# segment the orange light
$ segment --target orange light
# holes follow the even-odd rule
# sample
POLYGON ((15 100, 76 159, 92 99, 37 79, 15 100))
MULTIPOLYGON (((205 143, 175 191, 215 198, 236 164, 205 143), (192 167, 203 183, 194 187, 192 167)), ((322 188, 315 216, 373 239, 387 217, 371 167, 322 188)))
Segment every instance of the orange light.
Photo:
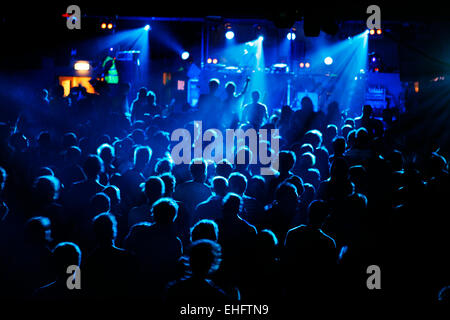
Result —
POLYGON ((369 33, 371 34, 369 35, 374 35, 375 34, 375 30, 373 29, 371 29, 369 33))
POLYGON ((112 29, 113 28, 113 24, 111 23, 110 22, 107 26, 108 29, 112 29))
POLYGON ((374 70, 375 72, 379 72, 379 68, 375 68, 374 70))
POLYGON ((102 23, 101 26, 102 29, 105 29, 106 27, 106 23, 102 23))
POLYGON ((306 62, 305 65, 306 68, 309 68, 310 67, 310 63, 308 62, 306 62))
POLYGON ((414 90, 417 94, 419 91, 419 82, 414 82, 414 90))
POLYGON ((382 34, 382 30, 381 29, 377 29, 376 33, 378 34, 376 35, 381 35, 382 34))
POLYGON ((302 62, 299 64, 300 68, 303 68, 304 67, 304 63, 302 62))

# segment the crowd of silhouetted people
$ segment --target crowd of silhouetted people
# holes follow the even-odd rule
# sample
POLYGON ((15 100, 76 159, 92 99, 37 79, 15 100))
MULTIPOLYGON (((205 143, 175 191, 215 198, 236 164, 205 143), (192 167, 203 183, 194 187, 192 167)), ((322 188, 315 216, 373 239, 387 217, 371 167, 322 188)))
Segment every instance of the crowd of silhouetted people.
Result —
MULTIPOLYGON (((99 84, 94 95, 80 88, 65 98, 62 87, 42 91, 35 97, 31 97, 15 121, 2 121, 0 129, 0 289, 2 298, 36 300, 144 300, 176 306, 189 303, 198 305, 252 303, 300 308, 315 303, 367 301, 448 301, 449 270, 448 209, 449 182, 447 154, 421 145, 404 148, 403 137, 389 134, 396 121, 388 123, 375 115, 371 105, 357 106, 360 116, 343 116, 338 105, 331 102, 326 110, 315 112, 311 100, 305 97, 301 102, 302 108, 295 111, 289 106, 265 106, 258 91, 250 92, 249 104, 243 104, 245 93, 237 94, 235 83, 226 83, 225 97, 218 97, 219 80, 210 80, 208 93, 202 95, 196 107, 186 106, 179 110, 158 103, 155 93, 143 87, 133 92, 137 97, 129 104, 130 86, 121 84, 113 88, 99 84), (183 127, 196 136, 194 120, 202 120, 205 128, 279 129, 279 167, 274 175, 260 176, 258 163, 233 164, 226 159, 216 162, 193 158, 190 164, 173 164, 170 152, 175 142, 171 140, 171 131, 183 127), (369 265, 379 266, 381 273, 381 290, 370 290, 367 286, 369 265), (72 274, 66 270, 71 265, 79 266, 81 289, 69 289, 67 283, 72 274)), ((244 146, 248 161, 253 156, 249 146, 244 146)), ((259 144, 270 145, 270 141, 259 139, 259 144)))

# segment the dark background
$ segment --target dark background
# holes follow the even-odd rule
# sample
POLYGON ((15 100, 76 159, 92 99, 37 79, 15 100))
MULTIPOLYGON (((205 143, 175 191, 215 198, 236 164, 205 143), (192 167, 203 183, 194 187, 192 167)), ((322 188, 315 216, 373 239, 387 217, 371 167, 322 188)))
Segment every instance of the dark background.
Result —
MULTIPOLYGON (((309 27, 327 30, 349 20, 365 23, 368 16, 366 9, 372 2, 362 2, 358 3, 346 2, 320 3, 316 1, 246 2, 202 2, 110 1, 76 1, 48 4, 39 2, 29 3, 17 2, 2 8, 0 12, 0 35, 2 46, 0 64, 0 70, 12 70, 36 68, 42 68, 42 57, 51 57, 57 65, 67 64, 70 47, 76 43, 98 35, 100 16, 108 17, 123 16, 156 17, 194 17, 201 18, 212 16, 233 19, 239 18, 250 19, 266 19, 278 26, 287 28, 295 21, 306 20, 309 27), (70 4, 80 5, 82 16, 82 30, 67 30, 66 19, 61 16, 70 4)), ((439 72, 450 70, 447 61, 450 56, 449 39, 450 17, 444 4, 425 2, 418 5, 414 1, 398 4, 380 3, 382 27, 394 21, 396 26, 391 35, 399 45, 400 69, 403 77, 432 76, 439 72)), ((180 37, 184 43, 200 43, 199 32, 193 30, 194 26, 184 23, 182 29, 178 23, 173 23, 171 27, 180 37)), ((171 54, 164 47, 152 47, 152 59, 159 59, 171 54)), ((117 29, 128 27, 134 22, 118 21, 117 29)))

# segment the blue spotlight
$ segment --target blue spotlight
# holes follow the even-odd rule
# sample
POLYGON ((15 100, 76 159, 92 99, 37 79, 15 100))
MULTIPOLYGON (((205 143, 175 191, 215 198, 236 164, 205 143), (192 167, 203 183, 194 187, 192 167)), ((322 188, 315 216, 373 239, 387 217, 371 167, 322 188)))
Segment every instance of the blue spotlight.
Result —
POLYGON ((149 31, 151 27, 149 26, 151 25, 146 25, 144 28, 145 31, 149 31))
POLYGON ((327 57, 324 59, 324 63, 327 65, 331 65, 333 63, 333 59, 331 57, 327 57))
POLYGON ((186 60, 188 59, 190 55, 189 52, 185 51, 183 52, 182 52, 181 56, 182 60, 186 60))
POLYGON ((234 38, 235 35, 233 31, 231 30, 230 30, 226 32, 225 35, 226 39, 230 40, 234 38))
POLYGON ((288 40, 292 41, 296 39, 296 34, 293 32, 289 32, 286 37, 287 37, 288 40))

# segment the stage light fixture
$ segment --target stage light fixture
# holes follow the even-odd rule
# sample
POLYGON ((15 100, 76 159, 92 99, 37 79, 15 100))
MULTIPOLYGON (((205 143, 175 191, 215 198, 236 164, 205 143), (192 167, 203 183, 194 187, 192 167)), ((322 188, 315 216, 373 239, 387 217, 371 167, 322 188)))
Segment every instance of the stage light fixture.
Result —
POLYGON ((369 33, 370 35, 374 35, 375 33, 375 29, 370 29, 369 33))
POLYGON ((149 31, 151 27, 149 27, 151 26, 147 24, 144 28, 145 31, 149 31))
POLYGON ((305 64, 302 62, 299 64, 300 68, 304 68, 305 64))
POLYGON ((308 62, 306 62, 305 65, 306 68, 309 68, 310 67, 310 63, 308 62))
POLYGON ((212 62, 212 58, 208 58, 207 61, 208 64, 211 64, 212 62))
POLYGON ((286 36, 289 41, 292 41, 296 39, 296 34, 294 32, 290 31, 287 35, 288 36, 286 36))
POLYGON ((112 29, 113 28, 113 24, 112 23, 108 23, 107 27, 108 29, 112 29))
POLYGON ((90 66, 88 62, 84 61, 79 61, 74 64, 74 69, 77 71, 86 71, 90 69, 90 66))
POLYGON ((106 29, 107 25, 107 24, 103 22, 102 24, 101 22, 101 29, 106 29))
POLYGON ((333 63, 333 59, 331 57, 327 57, 324 59, 324 63, 327 65, 331 65, 333 63))
POLYGON ((376 35, 381 35, 382 34, 382 30, 381 29, 377 29, 376 33, 378 34, 376 35))
POLYGON ((183 51, 185 52, 182 52, 181 56, 182 60, 186 60, 188 59, 190 55, 188 51, 183 51))
POLYGON ((230 40, 234 38, 235 35, 233 31, 232 30, 228 30, 225 34, 226 39, 230 40))
POLYGON ((214 58, 212 61, 213 64, 217 64, 218 63, 218 59, 214 58))

